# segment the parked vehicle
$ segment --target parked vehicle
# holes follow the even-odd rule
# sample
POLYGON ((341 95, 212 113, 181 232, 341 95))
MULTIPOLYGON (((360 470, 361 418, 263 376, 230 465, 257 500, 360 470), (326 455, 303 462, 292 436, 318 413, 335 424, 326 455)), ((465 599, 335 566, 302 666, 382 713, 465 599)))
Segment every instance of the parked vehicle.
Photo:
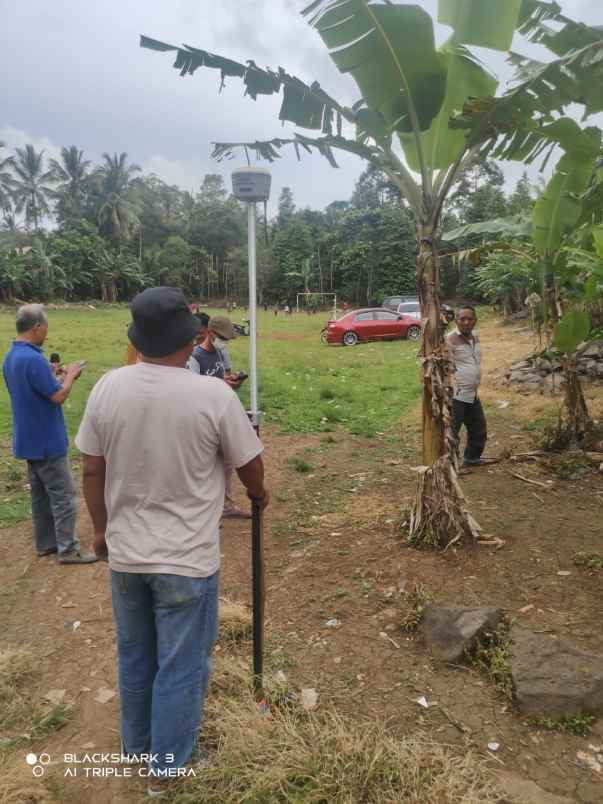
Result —
POLYGON ((396 311, 399 314, 409 315, 412 316, 418 320, 420 320, 421 316, 420 308, 420 304, 418 300, 414 301, 406 301, 401 303, 397 306, 396 311))
POLYGON ((249 336, 250 332, 250 320, 245 320, 240 324, 233 322, 233 327, 237 335, 242 336, 249 336))
POLYGON ((421 326, 415 317, 386 310, 382 308, 365 308, 350 312, 335 321, 329 321, 326 328, 321 334, 321 341, 331 344, 341 344, 352 346, 361 341, 389 340, 406 338, 410 340, 419 340, 421 336, 421 326))
MULTIPOLYGON (((407 301, 398 305, 397 310, 398 314, 411 315, 420 320, 421 316, 420 309, 420 304, 418 300, 416 301, 407 301)), ((454 309, 450 305, 442 304, 441 309, 443 315, 447 323, 449 323, 453 321, 455 317, 454 309)))
POLYGON ((397 311, 399 305, 406 302, 419 302, 419 297, 415 294, 408 294, 406 295, 401 295, 386 297, 382 303, 382 307, 389 309, 393 311, 397 311))

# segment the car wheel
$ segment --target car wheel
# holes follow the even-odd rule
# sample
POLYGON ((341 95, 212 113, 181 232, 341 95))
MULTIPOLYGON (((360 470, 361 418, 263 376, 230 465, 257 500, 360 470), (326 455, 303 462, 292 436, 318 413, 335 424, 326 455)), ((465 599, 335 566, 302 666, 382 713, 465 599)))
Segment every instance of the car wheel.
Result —
POLYGON ((328 343, 327 338, 327 328, 323 328, 321 332, 320 337, 321 343, 326 344, 328 343))
POLYGON ((407 339, 415 341, 421 339, 421 327, 417 325, 412 325, 407 331, 407 339))
POLYGON ((352 346, 356 345, 358 341, 358 337, 356 333, 352 331, 349 331, 344 334, 343 339, 343 344, 347 346, 352 346))

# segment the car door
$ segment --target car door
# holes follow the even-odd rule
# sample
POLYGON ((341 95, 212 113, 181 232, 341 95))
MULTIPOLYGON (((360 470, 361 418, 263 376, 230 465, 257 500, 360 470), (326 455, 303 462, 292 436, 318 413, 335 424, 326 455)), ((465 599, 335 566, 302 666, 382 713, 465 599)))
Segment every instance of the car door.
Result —
POLYGON ((375 311, 376 327, 377 332, 376 336, 380 339, 389 339, 397 337, 401 337, 398 314, 384 310, 375 311))
POLYGON ((362 311, 356 313, 354 320, 354 329, 360 340, 370 340, 374 338, 375 323, 373 311, 362 311))

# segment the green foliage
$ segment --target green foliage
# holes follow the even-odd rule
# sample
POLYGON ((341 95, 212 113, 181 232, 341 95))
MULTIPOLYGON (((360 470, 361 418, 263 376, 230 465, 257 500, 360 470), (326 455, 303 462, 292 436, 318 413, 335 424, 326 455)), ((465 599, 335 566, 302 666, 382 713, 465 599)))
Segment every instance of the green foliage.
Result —
POLYGON ((569 310, 558 323, 555 328, 553 338, 553 345, 562 352, 567 355, 573 353, 581 343, 587 339, 590 329, 590 320, 587 313, 579 310, 569 310))
POLYGON ((438 22, 453 27, 457 41, 464 44, 470 44, 502 51, 509 49, 518 23, 522 0, 507 0, 503 5, 497 0, 439 0, 438 9, 438 22))
MULTIPOLYGON (((479 62, 469 51, 452 38, 441 47, 440 54, 447 68, 447 79, 445 99, 438 114, 427 132, 423 133, 421 140, 428 166, 433 169, 447 169, 463 151, 465 147, 465 136, 463 131, 449 129, 448 122, 452 115, 461 110, 467 97, 493 96, 499 83, 479 62)), ((417 172, 421 169, 414 136, 403 134, 401 139, 406 157, 411 168, 417 172)))
POLYGON ((17 214, 24 213, 27 226, 37 230, 43 217, 50 212, 49 202, 52 190, 50 184, 52 180, 52 172, 45 170, 44 157, 44 151, 37 152, 32 145, 28 144, 23 148, 15 148, 15 159, 12 165, 15 175, 11 182, 11 192, 17 214))
POLYGON ((601 130, 592 128, 582 131, 576 122, 568 118, 555 124, 564 132, 558 134, 566 153, 557 166, 555 173, 544 191, 536 203, 533 214, 533 239, 536 249, 543 255, 552 255, 560 248, 564 234, 575 227, 581 216, 581 206, 579 196, 585 192, 592 177, 594 161, 601 147, 601 130))
POLYGON ((432 19, 419 5, 396 5, 382 6, 357 0, 341 3, 337 0, 318 0, 304 12, 325 43, 336 66, 342 72, 349 72, 359 87, 363 100, 372 115, 365 115, 363 121, 366 131, 379 140, 387 140, 389 131, 410 132, 413 128, 412 114, 416 114, 421 131, 427 130, 440 110, 446 89, 446 70, 436 50, 432 19))
POLYGON ((475 270, 474 284, 481 297, 494 306, 502 310, 505 317, 524 308, 525 300, 530 293, 540 291, 540 284, 537 264, 530 260, 524 258, 510 247, 510 251, 495 251, 486 256, 475 270))
POLYGON ((603 554, 599 553, 594 553, 578 552, 574 557, 574 565, 585 568, 596 572, 603 571, 603 554))
POLYGON ((303 474, 309 473, 313 470, 313 466, 302 458, 298 456, 295 456, 288 460, 289 462, 295 470, 297 472, 303 474))
POLYGON ((555 476, 561 480, 572 481, 578 480, 582 478, 592 470, 591 464, 587 457, 580 453, 564 454, 552 462, 551 468, 555 476))
POLYGON ((573 716, 565 716, 557 718, 545 717, 536 717, 528 719, 528 724, 533 727, 543 729, 550 731, 564 732, 576 736, 583 737, 589 734, 590 728, 596 719, 596 716, 589 713, 583 713, 573 716))
POLYGON ((481 636, 476 645, 472 648, 467 657, 471 663, 493 683, 500 692, 512 700, 514 690, 509 659, 510 639, 508 622, 502 622, 494 632, 485 633, 481 636))

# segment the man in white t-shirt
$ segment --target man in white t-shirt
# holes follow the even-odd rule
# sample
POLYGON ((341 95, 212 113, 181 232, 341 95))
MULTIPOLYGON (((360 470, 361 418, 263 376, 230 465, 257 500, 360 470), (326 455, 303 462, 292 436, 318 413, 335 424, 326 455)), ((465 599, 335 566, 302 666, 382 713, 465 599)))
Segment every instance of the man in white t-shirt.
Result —
MULTIPOLYGON (((191 758, 201 721, 204 697, 210 673, 210 658, 218 627, 219 526, 224 498, 224 465, 235 467, 250 497, 265 506, 269 500, 263 479, 262 447, 235 393, 218 378, 197 376, 185 369, 199 326, 180 290, 162 287, 145 290, 134 299, 129 337, 142 358, 140 362, 105 374, 92 390, 75 443, 84 456, 84 495, 94 525, 96 555, 109 560, 118 647, 122 745, 125 754, 153 754, 150 768, 159 781, 176 774, 191 758)), ((162 793, 162 781, 148 792, 162 793)))

